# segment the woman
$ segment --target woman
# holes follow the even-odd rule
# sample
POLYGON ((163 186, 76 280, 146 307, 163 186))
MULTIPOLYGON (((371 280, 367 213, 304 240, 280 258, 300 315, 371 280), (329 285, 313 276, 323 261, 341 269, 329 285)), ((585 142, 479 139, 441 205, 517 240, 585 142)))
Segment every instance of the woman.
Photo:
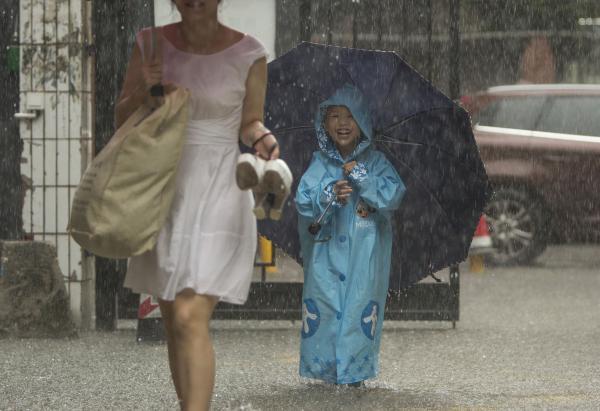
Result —
POLYGON ((177 395, 184 410, 208 409, 214 384, 214 354, 209 332, 209 319, 218 300, 243 305, 248 295, 256 246, 256 221, 252 212, 253 202, 251 191, 241 191, 235 184, 235 166, 239 155, 238 138, 264 158, 276 159, 279 155, 275 138, 263 125, 263 110, 266 88, 266 50, 256 39, 224 26, 217 19, 219 0, 173 0, 183 21, 156 29, 158 47, 162 62, 143 59, 144 36, 150 36, 148 29, 138 34, 116 110, 117 127, 144 102, 161 103, 149 94, 151 86, 162 81, 168 93, 173 84, 189 89, 192 94, 186 140, 178 172, 175 197, 166 223, 159 235, 155 249, 130 260, 125 285, 136 291, 158 296, 167 336, 169 363, 177 395))
POLYGON ((327 100, 320 104, 315 124, 319 148, 299 184, 295 200, 299 216, 299 231, 303 256, 305 278, 302 301, 302 314, 300 375, 336 384, 348 384, 355 387, 363 385, 365 380, 376 376, 378 371, 378 359, 384 309, 388 288, 392 245, 391 220, 393 212, 399 207, 405 191, 404 184, 391 163, 371 145, 373 131, 367 106, 360 91, 352 86, 348 85, 338 90, 327 100), (313 236, 307 229, 325 211, 321 230, 313 236))

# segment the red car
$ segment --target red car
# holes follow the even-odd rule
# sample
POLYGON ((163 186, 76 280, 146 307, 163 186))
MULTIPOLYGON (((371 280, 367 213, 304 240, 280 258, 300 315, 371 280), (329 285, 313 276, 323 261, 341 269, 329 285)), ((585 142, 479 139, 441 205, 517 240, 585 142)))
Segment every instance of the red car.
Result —
POLYGON ((493 87, 485 91, 461 99, 462 104, 472 115, 473 128, 483 161, 494 188, 494 193, 486 211, 495 252, 491 256, 491 261, 500 264, 522 264, 531 262, 544 251, 549 240, 597 240, 600 236, 600 85, 558 84, 541 85, 517 85, 493 87))

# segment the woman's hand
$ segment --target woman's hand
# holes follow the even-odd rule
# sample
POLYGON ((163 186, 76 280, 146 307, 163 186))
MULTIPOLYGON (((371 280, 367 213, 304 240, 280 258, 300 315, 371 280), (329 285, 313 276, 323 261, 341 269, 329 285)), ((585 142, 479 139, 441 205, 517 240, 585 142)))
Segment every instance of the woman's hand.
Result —
POLYGON ((142 78, 145 95, 145 100, 147 104, 154 108, 161 106, 164 102, 164 96, 165 96, 177 88, 173 83, 163 84, 164 95, 160 96, 154 96, 150 93, 153 86, 161 84, 162 80, 162 61, 155 59, 151 61, 144 61, 141 67, 142 78))
MULTIPOLYGON (((154 97, 150 96, 150 88, 154 85, 161 83, 162 79, 162 65, 159 58, 144 59, 140 48, 136 42, 131 56, 125 76, 124 83, 115 110, 115 124, 117 128, 121 126, 133 112, 139 108, 142 104, 147 104, 154 108, 156 108, 164 103, 164 97, 154 97)), ((164 84, 164 94, 166 95, 176 89, 175 84, 164 84)))
POLYGON ((343 205, 347 204, 347 202, 353 191, 347 180, 340 180, 335 183, 333 190, 336 195, 336 201, 343 205))
POLYGON ((142 79, 144 84, 144 88, 149 91, 152 86, 161 83, 162 79, 162 64, 158 59, 154 59, 151 61, 144 61, 141 68, 142 75, 142 79))
POLYGON ((269 134, 259 140, 253 147, 258 155, 260 157, 266 160, 271 160, 279 158, 280 152, 276 138, 273 134, 269 134))

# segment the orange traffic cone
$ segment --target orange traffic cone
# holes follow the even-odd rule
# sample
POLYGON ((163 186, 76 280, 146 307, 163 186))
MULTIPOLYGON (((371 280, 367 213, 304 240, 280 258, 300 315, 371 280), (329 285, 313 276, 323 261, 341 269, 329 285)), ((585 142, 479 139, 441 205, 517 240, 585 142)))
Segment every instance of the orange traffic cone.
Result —
POLYGON ((485 215, 482 215, 477 226, 469 251, 469 266, 471 272, 480 273, 484 273, 484 255, 489 253, 493 250, 493 246, 485 215))
POLYGON ((136 338, 137 342, 150 341, 164 341, 166 338, 162 322, 162 319, 158 303, 154 297, 146 294, 140 294, 140 302, 138 310, 138 317, 137 334, 136 338))

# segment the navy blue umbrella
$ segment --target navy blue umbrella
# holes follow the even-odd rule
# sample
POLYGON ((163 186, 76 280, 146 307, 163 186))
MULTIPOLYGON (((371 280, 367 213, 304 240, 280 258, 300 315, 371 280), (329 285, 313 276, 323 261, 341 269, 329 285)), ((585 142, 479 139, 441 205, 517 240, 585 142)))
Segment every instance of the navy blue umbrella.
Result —
POLYGON ((285 207, 280 223, 266 221, 259 223, 259 231, 292 257, 301 262, 296 213, 293 198, 300 177, 308 167, 313 151, 318 150, 314 124, 315 112, 319 104, 345 84, 352 84, 362 92, 369 103, 375 133, 374 146, 384 153, 396 168, 408 189, 400 208, 394 215, 394 237, 391 278, 390 285, 396 289, 404 289, 432 273, 466 259, 472 238, 490 191, 489 184, 472 132, 469 116, 463 109, 434 87, 395 53, 354 49, 303 43, 268 65, 268 80, 265 123, 279 139, 283 159, 287 162, 295 177, 292 195, 285 207))

